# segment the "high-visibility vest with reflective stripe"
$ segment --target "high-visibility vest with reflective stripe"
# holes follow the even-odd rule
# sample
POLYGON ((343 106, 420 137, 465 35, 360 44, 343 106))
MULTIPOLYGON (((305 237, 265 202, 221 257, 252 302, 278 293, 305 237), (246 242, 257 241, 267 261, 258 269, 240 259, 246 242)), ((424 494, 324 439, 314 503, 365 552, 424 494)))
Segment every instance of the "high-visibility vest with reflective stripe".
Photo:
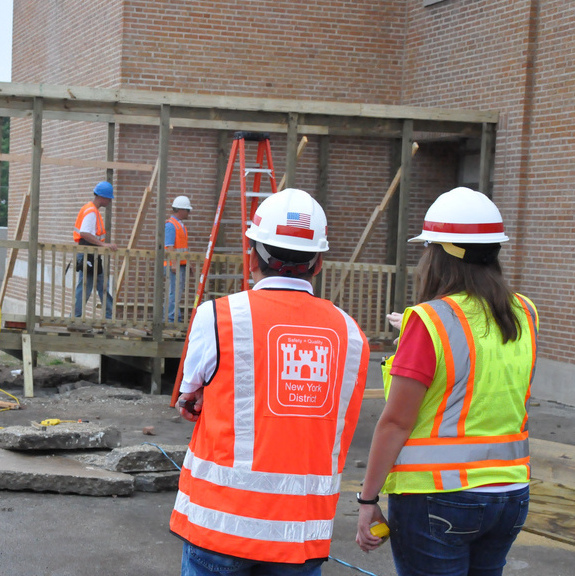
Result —
MULTIPOLYGON (((188 250, 188 235, 187 230, 184 224, 179 220, 173 216, 168 220, 174 227, 176 232, 175 237, 175 242, 173 248, 169 248, 172 250, 183 252, 188 250)), ((165 260, 164 266, 170 265, 171 267, 173 264, 172 260, 169 263, 165 260)), ((179 264, 183 266, 186 265, 186 260, 181 260, 179 264)))
POLYGON ((106 234, 103 219, 98 209, 93 202, 89 202, 82 207, 79 212, 76 220, 73 235, 74 242, 78 242, 81 240, 80 229, 85 216, 94 211, 96 215, 96 231, 95 235, 100 241, 104 241, 106 234))
POLYGON ((262 289, 241 292, 215 301, 218 348, 218 368, 205 390, 202 415, 196 424, 180 477, 179 491, 171 519, 171 530, 189 542, 216 552, 267 562, 304 563, 307 559, 328 557, 344 462, 359 416, 369 359, 369 350, 366 338, 353 319, 329 302, 300 291, 262 289))
POLYGON ((490 315, 489 325, 479 300, 459 294, 409 308, 404 316, 402 331, 410 314, 415 313, 421 317, 431 335, 436 355, 436 372, 432 383, 425 395, 414 429, 391 470, 384 487, 385 493, 421 493, 460 490, 490 484, 527 482, 530 477, 527 420, 527 406, 536 359, 537 311, 532 302, 523 296, 516 295, 521 331, 520 339, 502 344, 502 335, 490 315))

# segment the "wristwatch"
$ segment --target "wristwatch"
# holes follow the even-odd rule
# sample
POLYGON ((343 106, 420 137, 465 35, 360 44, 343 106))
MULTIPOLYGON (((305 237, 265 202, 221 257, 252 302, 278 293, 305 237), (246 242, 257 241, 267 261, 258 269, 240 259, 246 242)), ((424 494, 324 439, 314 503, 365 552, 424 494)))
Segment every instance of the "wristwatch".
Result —
POLYGON ((356 495, 357 501, 360 504, 372 505, 378 503, 379 499, 379 495, 377 495, 374 499, 370 500, 366 500, 361 498, 361 494, 359 491, 356 495))

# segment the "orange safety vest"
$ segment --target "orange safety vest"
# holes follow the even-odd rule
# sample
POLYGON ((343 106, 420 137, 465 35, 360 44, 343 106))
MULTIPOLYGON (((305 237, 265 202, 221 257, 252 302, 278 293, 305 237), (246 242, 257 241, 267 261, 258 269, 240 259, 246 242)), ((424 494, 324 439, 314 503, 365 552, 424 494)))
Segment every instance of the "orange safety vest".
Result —
MULTIPOLYGON (((188 235, 187 230, 183 223, 173 216, 168 220, 174 226, 176 234, 175 239, 175 243, 173 247, 174 250, 183 252, 188 250, 188 235)), ((164 261, 164 266, 172 266, 173 262, 164 261)), ((186 265, 186 260, 181 260, 180 263, 181 267, 186 265)))
POLYGON ((80 242, 81 238, 80 231, 81 226, 84 219, 89 213, 94 212, 96 213, 96 231, 95 235, 100 241, 104 241, 106 234, 103 219, 98 209, 92 201, 82 207, 79 212, 76 220, 73 235, 74 242, 80 242))
POLYGON ((174 533, 193 544, 216 552, 263 562, 301 563, 309 559, 328 557, 343 468, 360 412, 368 366, 369 350, 366 337, 353 319, 330 302, 300 291, 260 289, 241 292, 215 301, 218 347, 218 367, 204 391, 203 411, 195 427, 184 462, 170 527, 174 533))

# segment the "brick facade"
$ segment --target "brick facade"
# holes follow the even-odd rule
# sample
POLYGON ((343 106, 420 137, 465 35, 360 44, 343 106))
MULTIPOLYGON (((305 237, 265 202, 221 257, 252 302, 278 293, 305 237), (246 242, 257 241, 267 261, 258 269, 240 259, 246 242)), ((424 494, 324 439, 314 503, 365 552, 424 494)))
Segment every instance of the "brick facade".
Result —
MULTIPOLYGON (((302 3, 279 0, 244 1, 72 0, 14 0, 13 81, 18 82, 166 90, 207 94, 305 99, 499 111, 493 191, 512 241, 503 249, 503 261, 514 288, 532 297, 542 313, 541 356, 575 365, 575 345, 569 333, 575 319, 569 303, 573 294, 574 260, 567 250, 574 233, 573 158, 573 57, 575 40, 569 26, 575 18, 575 4, 559 0, 535 1, 447 0, 424 8, 423 0, 312 0, 302 3)), ((348 259, 370 215, 392 178, 392 142, 374 138, 358 139, 333 137, 330 141, 329 193, 325 206, 330 224, 332 258, 348 259)), ((204 250, 214 213, 218 134, 208 130, 174 129, 170 146, 169 198, 183 193, 192 196, 192 249, 204 250)), ((78 207, 90 196, 94 181, 104 177, 100 171, 49 167, 42 171, 42 209, 41 239, 59 241, 69 237, 78 207)), ((423 142, 414 162, 410 232, 417 233, 426 207, 439 194, 460 182, 460 142, 423 142)), ((103 126, 45 123, 44 154, 104 159, 106 136, 103 126)), ((118 196, 114 204, 114 241, 123 246, 127 241, 149 173, 121 172, 116 177, 118 196)), ((117 129, 117 160, 155 163, 158 146, 157 128, 123 126, 117 129)), ((298 167, 297 186, 316 193, 318 141, 313 135, 298 167)), ((380 262, 386 255, 387 225, 381 222, 362 259, 380 262)), ((27 176, 24 168, 11 170, 10 223, 15 219, 27 176)), ((30 150, 30 121, 14 120, 12 151, 30 150)), ((271 134, 276 174, 284 174, 285 135, 271 134)), ((153 204, 146 224, 152 231, 155 225, 153 204)), ((417 247, 409 246, 410 263, 418 259, 417 247)))

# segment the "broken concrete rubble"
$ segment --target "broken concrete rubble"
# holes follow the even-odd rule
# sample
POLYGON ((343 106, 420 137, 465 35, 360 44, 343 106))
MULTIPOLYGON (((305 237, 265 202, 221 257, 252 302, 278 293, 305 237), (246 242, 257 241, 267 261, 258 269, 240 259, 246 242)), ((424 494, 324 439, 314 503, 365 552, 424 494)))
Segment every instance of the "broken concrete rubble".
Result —
POLYGON ((69 493, 94 496, 129 495, 134 492, 134 479, 131 475, 109 471, 100 468, 85 466, 73 459, 62 456, 22 453, 0 449, 0 490, 30 490, 38 492, 44 492, 69 493))
POLYGON ((15 450, 68 450, 114 448, 120 446, 120 432, 117 427, 97 425, 89 422, 75 423, 66 423, 36 427, 32 426, 11 426, 0 430, 0 448, 15 450))
POLYGON ((110 470, 129 473, 171 471, 181 467, 186 453, 186 446, 163 446, 159 447, 149 444, 143 444, 138 446, 128 446, 115 449, 108 453, 106 457, 105 467, 110 470))

